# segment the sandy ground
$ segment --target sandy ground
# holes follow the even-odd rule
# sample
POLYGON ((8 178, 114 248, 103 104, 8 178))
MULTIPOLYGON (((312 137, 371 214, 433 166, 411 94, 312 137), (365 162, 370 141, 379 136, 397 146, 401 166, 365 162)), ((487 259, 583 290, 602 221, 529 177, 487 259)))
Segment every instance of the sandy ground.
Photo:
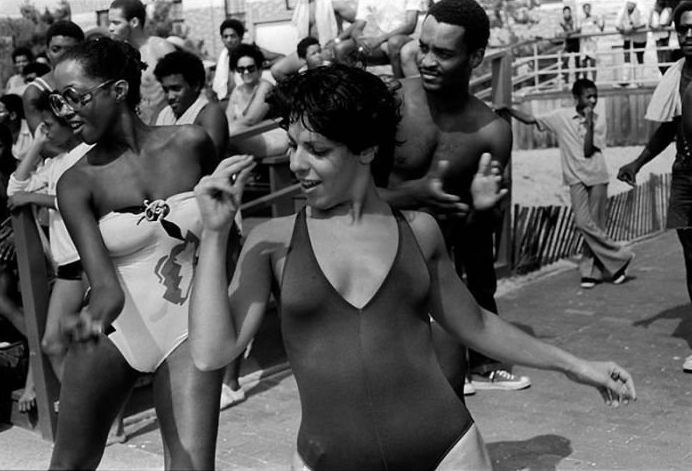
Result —
MULTIPOLYGON (((514 151, 512 155, 513 189, 512 203, 527 206, 550 205, 570 205, 569 189, 563 185, 559 149, 552 148, 526 151, 514 151)), ((611 178, 609 188, 609 194, 616 194, 631 188, 615 178, 620 167, 636 158, 642 150, 642 146, 625 147, 608 148, 605 153, 606 160, 611 178)), ((671 145, 655 159, 647 164, 638 175, 638 182, 645 181, 650 173, 663 174, 670 173, 674 157, 674 146, 671 145)))

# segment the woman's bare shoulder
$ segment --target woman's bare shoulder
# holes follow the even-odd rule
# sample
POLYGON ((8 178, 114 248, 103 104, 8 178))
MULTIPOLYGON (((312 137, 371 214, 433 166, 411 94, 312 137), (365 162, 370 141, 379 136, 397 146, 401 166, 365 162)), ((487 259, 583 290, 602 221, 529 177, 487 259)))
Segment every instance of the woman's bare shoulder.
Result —
POLYGON ((252 229, 248 236, 248 243, 253 241, 257 243, 262 242, 274 244, 289 244, 296 218, 295 214, 287 216, 271 218, 259 224, 252 229))

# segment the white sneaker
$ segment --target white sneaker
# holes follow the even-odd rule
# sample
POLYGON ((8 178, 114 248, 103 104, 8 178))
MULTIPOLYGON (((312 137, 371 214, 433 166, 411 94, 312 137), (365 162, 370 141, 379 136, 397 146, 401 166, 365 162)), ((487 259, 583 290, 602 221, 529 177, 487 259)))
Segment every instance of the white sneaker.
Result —
POLYGON ((222 387, 220 399, 220 411, 244 401, 247 398, 244 391, 241 387, 237 390, 232 390, 227 384, 222 384, 222 387))
POLYGON ((530 379, 526 376, 517 376, 506 370, 496 370, 482 375, 474 374, 472 378, 472 383, 476 390, 519 390, 527 388, 531 385, 530 379))
POLYGON ((464 396, 468 396, 476 394, 476 390, 474 386, 468 378, 465 378, 464 383, 463 390, 463 394, 464 396))
POLYGON ((692 373, 692 355, 689 355, 685 360, 683 364, 683 371, 686 373, 692 373))

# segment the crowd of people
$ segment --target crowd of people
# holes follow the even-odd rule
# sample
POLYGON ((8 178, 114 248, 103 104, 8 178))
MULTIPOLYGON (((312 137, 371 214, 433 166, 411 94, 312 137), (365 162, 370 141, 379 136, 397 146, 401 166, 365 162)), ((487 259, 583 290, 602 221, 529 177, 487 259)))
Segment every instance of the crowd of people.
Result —
MULTIPOLYGON (((677 59, 676 51, 670 48, 670 42, 673 18, 671 13, 680 0, 656 0, 648 13, 636 0, 626 0, 617 15, 614 24, 610 25, 621 36, 624 62, 617 72, 620 76, 617 82, 617 86, 639 87, 642 83, 643 72, 640 66, 644 63, 644 56, 650 31, 656 48, 656 58, 660 72, 664 74, 671 62, 677 59)), ((564 47, 561 52, 561 67, 563 71, 563 84, 567 85, 581 77, 586 78, 590 75, 592 80, 596 82, 597 72, 597 62, 600 55, 610 54, 599 47, 601 37, 600 33, 608 33, 604 16, 593 12, 593 1, 581 3, 581 12, 574 12, 569 4, 564 6, 556 37, 562 39, 564 47)))
MULTIPOLYGON (((511 124, 469 91, 472 72, 483 60, 490 33, 488 15, 475 0, 438 0, 422 8, 419 0, 298 1, 294 21, 302 35, 293 54, 281 55, 244 41, 245 26, 235 18, 222 22, 219 32, 225 44, 212 78, 200 57, 146 31, 146 10, 139 0, 113 0, 108 11, 110 37, 86 40, 79 26, 69 21, 55 22, 47 32, 48 68, 24 84, 14 77, 0 100, 0 177, 8 204, 2 215, 26 205, 44 209, 48 236, 46 252, 56 270, 42 345, 61 383, 57 433, 50 469, 93 469, 98 466, 110 434, 139 376, 150 373, 167 469, 213 469, 220 410, 246 399, 238 378, 240 361, 259 329, 272 298, 278 308, 283 340, 300 395, 302 416, 292 470, 370 469, 491 469, 490 457, 462 397, 484 389, 515 390, 530 387, 530 378, 511 373, 513 363, 562 372, 573 381, 595 387, 607 405, 617 406, 637 399, 633 379, 625 369, 613 362, 588 361, 528 335, 502 319, 495 300, 494 235, 503 220, 503 179, 513 146, 511 124), (239 210, 245 187, 260 157, 285 152, 307 204, 295 214, 271 219, 244 234, 239 210), (282 127, 248 139, 233 138, 270 116, 282 127), (394 80, 369 73, 367 65, 390 63, 394 80)), ((608 175, 604 162, 606 117, 594 111, 599 96, 596 82, 584 77, 572 82, 574 106, 535 116, 510 107, 504 110, 519 120, 557 134, 565 184, 569 185, 577 228, 586 240, 580 268, 582 289, 625 282, 635 254, 608 238, 604 230, 608 175)), ((689 294, 692 300, 692 251, 689 171, 692 133, 692 61, 692 1, 684 0, 673 12, 657 11, 656 24, 674 24, 683 57, 666 71, 653 96, 646 118, 662 123, 640 156, 620 170, 619 178, 634 185, 636 173, 675 138, 677 149, 668 225, 677 229, 684 253, 689 294)), ((23 317, 16 293, 16 266, 6 245, 7 223, 0 224, 0 316, 22 333, 23 317)), ((18 48, 12 56, 24 81, 33 62, 32 51, 18 48)), ((584 6, 585 25, 603 31, 603 23, 584 6)), ((565 10, 564 32, 579 32, 579 26, 565 10)), ((692 373, 692 356, 682 367, 692 373)), ((636 35, 636 26, 622 33, 636 35)))

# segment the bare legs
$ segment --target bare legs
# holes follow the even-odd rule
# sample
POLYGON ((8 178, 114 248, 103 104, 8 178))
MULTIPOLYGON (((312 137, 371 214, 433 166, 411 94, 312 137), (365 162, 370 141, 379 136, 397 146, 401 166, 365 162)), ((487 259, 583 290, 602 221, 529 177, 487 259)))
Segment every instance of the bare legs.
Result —
POLYGON ((154 382, 154 400, 163 440, 165 465, 165 469, 198 469, 208 470, 214 468, 216 443, 218 425, 222 370, 202 372, 193 365, 188 341, 184 341, 167 359, 155 373, 154 382))
MULTIPOLYGON (((66 357, 60 400, 57 437, 49 469, 96 469, 101 459, 110 426, 126 400, 139 373, 130 367, 108 338, 102 337, 97 344, 71 346, 66 357)), ((218 398, 220 394, 221 371, 201 372, 194 367, 186 340, 169 356, 154 374, 154 399, 164 445, 166 469, 213 469, 218 421, 218 398)))
POLYGON ((44 352, 49 358, 55 374, 59 381, 62 381, 63 368, 63 364, 67 347, 66 342, 60 330, 60 320, 67 315, 74 315, 78 313, 81 307, 85 290, 84 284, 82 280, 77 280, 61 279, 59 278, 55 280, 49 303, 46 322, 46 326, 42 342, 42 347, 44 352))

